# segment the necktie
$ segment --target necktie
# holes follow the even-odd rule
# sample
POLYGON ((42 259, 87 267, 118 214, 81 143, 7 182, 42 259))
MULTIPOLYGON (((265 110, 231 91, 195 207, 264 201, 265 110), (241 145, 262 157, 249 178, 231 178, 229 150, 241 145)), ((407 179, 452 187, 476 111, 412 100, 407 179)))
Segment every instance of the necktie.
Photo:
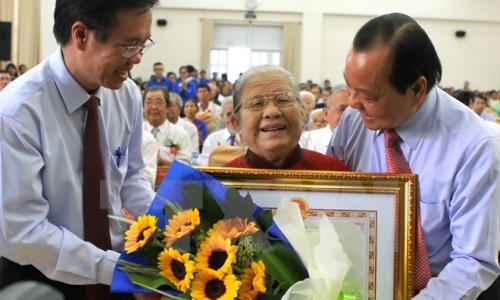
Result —
MULTIPOLYGON (((104 184, 106 179, 99 134, 98 117, 97 111, 99 104, 99 98, 92 97, 82 106, 88 111, 86 120, 83 145, 83 205, 84 227, 84 239, 102 250, 110 250, 111 246, 108 214, 106 189, 104 184)), ((86 295, 89 300, 108 299, 110 294, 109 286, 101 285, 88 285, 86 288, 86 295)))
POLYGON ((235 140, 236 136, 234 135, 230 135, 229 139, 230 141, 230 145, 233 146, 235 145, 235 140))
POLYGON ((156 139, 156 137, 159 131, 159 128, 158 127, 154 127, 151 131, 151 132, 156 139))
MULTIPOLYGON (((422 231, 419 202, 416 203, 416 232, 417 236, 415 254, 415 289, 419 291, 426 287, 427 283, 431 278, 431 272, 422 231)), ((387 173, 413 173, 397 142, 401 139, 394 129, 390 129, 384 131, 385 139, 385 152, 387 167, 387 173)))

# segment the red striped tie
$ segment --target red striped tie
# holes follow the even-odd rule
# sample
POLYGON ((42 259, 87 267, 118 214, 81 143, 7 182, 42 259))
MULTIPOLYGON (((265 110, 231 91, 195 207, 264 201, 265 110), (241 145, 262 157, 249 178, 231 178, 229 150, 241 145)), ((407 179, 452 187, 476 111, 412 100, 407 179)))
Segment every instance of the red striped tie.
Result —
MULTIPOLYGON (((417 236, 415 254, 415 271, 414 275, 415 279, 415 290, 419 291, 426 287, 427 284, 431 277, 430 265, 428 259, 425 243, 423 237, 420 214, 420 206, 417 202, 416 209, 416 230, 417 236)), ((397 173, 401 174, 412 173, 408 163, 401 150, 398 143, 401 139, 394 129, 389 129, 384 131, 385 139, 385 152, 387 167, 387 173, 397 173)))
MULTIPOLYGON (((82 106, 88 111, 86 120, 83 147, 83 205, 84 227, 84 239, 102 250, 110 250, 111 246, 108 213, 108 201, 106 185, 106 179, 101 147, 97 113, 99 104, 99 99, 93 96, 82 106)), ((110 289, 108 285, 86 285, 86 295, 89 300, 101 300, 110 299, 110 289)))

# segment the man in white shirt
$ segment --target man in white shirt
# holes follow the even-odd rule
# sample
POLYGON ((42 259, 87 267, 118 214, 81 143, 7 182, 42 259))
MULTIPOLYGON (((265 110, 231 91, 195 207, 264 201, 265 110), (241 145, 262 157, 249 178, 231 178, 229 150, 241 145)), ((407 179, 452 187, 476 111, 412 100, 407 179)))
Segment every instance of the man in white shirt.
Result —
POLYGON ((180 95, 176 93, 169 92, 170 101, 170 105, 169 109, 167 113, 167 118, 169 122, 185 130, 188 134, 190 138, 191 146, 191 153, 194 154, 194 153, 198 154, 200 150, 199 143, 198 135, 198 131, 195 125, 191 122, 186 121, 179 117, 182 109, 182 99, 180 95))
POLYGON ((233 97, 231 96, 225 98, 222 103, 222 109, 221 120, 225 123, 226 128, 212 133, 206 138, 200 157, 200 166, 208 166, 209 156, 215 146, 222 145, 227 145, 236 146, 240 145, 240 139, 239 135, 233 128, 231 122, 231 117, 234 110, 233 97))
POLYGON ((348 97, 345 84, 341 84, 333 88, 332 92, 327 101, 327 106, 323 110, 323 114, 329 125, 323 128, 304 132, 301 137, 300 144, 303 148, 319 152, 325 155, 332 136, 332 132, 337 126, 343 113, 348 106, 348 97))
POLYGON ((158 159, 158 166, 170 166, 174 159, 189 165, 192 157, 190 139, 187 132, 181 128, 170 123, 167 118, 167 112, 170 105, 169 94, 167 90, 162 87, 153 87, 146 90, 143 97, 143 104, 145 116, 147 121, 143 123, 143 128, 152 133, 158 143, 159 148, 158 159))

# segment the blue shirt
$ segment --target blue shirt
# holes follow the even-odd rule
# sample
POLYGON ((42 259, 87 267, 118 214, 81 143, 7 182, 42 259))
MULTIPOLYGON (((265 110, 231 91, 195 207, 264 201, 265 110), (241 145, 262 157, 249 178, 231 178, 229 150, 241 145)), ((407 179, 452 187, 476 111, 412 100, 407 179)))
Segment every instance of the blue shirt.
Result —
MULTIPOLYGON (((433 88, 417 113, 405 123, 395 129, 403 140, 400 145, 403 153, 414 173, 418 174, 418 192, 420 203, 422 227, 433 277, 425 288, 413 299, 476 299, 480 292, 489 287, 500 272, 499 266, 496 261, 500 246, 500 143, 484 123, 474 112, 439 89, 433 88)), ((383 132, 370 130, 365 127, 358 111, 350 108, 344 114, 332 137, 331 150, 334 156, 344 161, 353 171, 370 172, 386 172, 386 164, 383 132)))
POLYGON ((174 89, 174 83, 170 79, 166 77, 161 77, 163 78, 159 81, 158 82, 154 76, 148 81, 147 85, 148 89, 150 87, 159 86, 163 87, 168 90, 166 91, 171 91, 175 92, 174 89))
MULTIPOLYGON (((81 106, 91 97, 72 77, 64 64, 61 48, 32 70, 16 80, 0 93, 0 180, 1 184, 0 203, 0 255, 22 265, 31 264, 51 279, 71 284, 109 284, 119 253, 112 250, 104 251, 83 240, 82 177, 83 135, 87 112, 81 106)), ((94 94, 101 100, 98 116, 102 151, 107 179, 103 186, 109 191, 109 214, 123 216, 121 210, 123 206, 135 216, 146 211, 154 195, 143 171, 145 165, 142 156, 142 107, 140 93, 133 81, 128 79, 118 91, 100 87, 94 94), (119 146, 122 154, 118 165, 116 151, 119 146)), ((101 234, 110 234, 113 248, 119 252, 123 247, 123 230, 127 229, 127 224, 110 219, 110 230, 101 234)))

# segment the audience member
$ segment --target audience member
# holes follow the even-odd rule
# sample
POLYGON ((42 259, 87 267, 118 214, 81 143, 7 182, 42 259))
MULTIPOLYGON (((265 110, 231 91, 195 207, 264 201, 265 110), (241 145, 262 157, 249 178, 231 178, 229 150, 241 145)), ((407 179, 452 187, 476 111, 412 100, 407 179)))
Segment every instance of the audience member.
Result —
POLYGON ((500 272, 498 261, 500 245, 500 142, 486 126, 485 122, 476 117, 472 111, 435 86, 441 77, 441 65, 437 54, 428 36, 415 20, 403 14, 393 13, 374 18, 365 24, 357 33, 347 57, 344 75, 346 81, 350 108, 346 110, 332 138, 331 148, 334 156, 344 161, 353 171, 400 173, 412 172, 418 175, 416 219, 415 287, 418 294, 412 299, 500 299, 499 280, 492 285, 500 272), (479 295, 490 286, 489 290, 479 295))
POLYGON ((158 143, 159 150, 157 162, 159 166, 170 166, 174 159, 186 164, 190 164, 192 155, 190 139, 187 132, 183 129, 170 123, 167 118, 167 113, 171 104, 168 91, 162 87, 153 87, 147 89, 144 94, 143 99, 144 112, 146 120, 143 125, 144 129, 152 133, 158 143))
POLYGON ((6 67, 6 71, 10 74, 12 82, 14 80, 19 76, 18 73, 16 65, 12 63, 8 63, 6 67))
POLYGON ((343 113, 348 106, 348 97, 345 84, 341 84, 334 87, 331 94, 327 100, 326 107, 322 109, 323 114, 328 123, 326 127, 316 130, 307 131, 303 132, 300 142, 300 145, 304 148, 324 154, 326 153, 332 136, 332 132, 337 126, 343 113))
POLYGON ((327 121, 324 116, 323 111, 323 109, 315 109, 310 113, 309 118, 310 120, 308 130, 314 130, 326 127, 328 125, 327 121))
POLYGON ((191 122, 195 125, 198 131, 198 136, 200 147, 201 149, 203 146, 203 144, 207 136, 207 128, 205 122, 202 121, 196 118, 196 116, 199 110, 198 105, 195 99, 188 99, 185 101, 184 108, 184 113, 185 117, 184 120, 191 122))
POLYGON ((207 131, 208 135, 209 134, 217 130, 219 119, 220 121, 220 115, 222 110, 220 106, 216 104, 212 101, 210 101, 210 87, 207 85, 199 85, 197 89, 197 95, 199 112, 196 114, 196 118, 206 123, 207 131))
POLYGON ((188 134, 190 139, 191 149, 191 153, 199 153, 200 147, 198 136, 198 131, 195 125, 191 122, 184 120, 179 117, 182 109, 182 100, 179 94, 173 93, 169 93, 170 99, 170 107, 167 113, 167 117, 170 122, 175 125, 185 130, 188 134))
POLYGON ((150 79, 147 84, 147 88, 158 86, 165 88, 168 91, 174 91, 174 84, 171 80, 164 76, 163 77, 164 72, 164 68, 162 63, 160 62, 156 62, 153 66, 153 70, 154 74, 150 79))
POLYGON ((5 70, 0 70, 0 91, 2 91, 8 84, 12 82, 12 80, 10 74, 5 70))
POLYGON ((179 76, 177 79, 176 85, 172 91, 178 93, 181 97, 183 99, 183 103, 188 99, 196 98, 197 88, 197 84, 195 80, 189 74, 189 72, 185 65, 179 68, 179 76))
POLYGON ((231 123, 231 118, 233 114, 234 108, 233 101, 233 97, 226 97, 222 104, 221 120, 224 122, 225 128, 214 132, 208 135, 207 139, 205 140, 200 158, 200 166, 208 166, 208 161, 210 154, 214 147, 219 145, 240 146, 240 137, 236 129, 234 129, 231 123))
POLYGON ((495 117, 485 111, 485 108, 487 104, 487 100, 486 99, 483 95, 479 94, 476 94, 473 99, 471 105, 473 111, 482 118, 487 121, 490 121, 495 122, 495 117))
POLYGON ((300 97, 301 101, 304 105, 306 110, 306 115, 307 117, 304 123, 304 130, 308 130, 310 121, 309 114, 314 110, 315 102, 314 96, 311 92, 304 90, 299 92, 300 97))
POLYGON ((291 74, 280 66, 259 66, 251 69, 243 74, 237 81, 233 97, 235 110, 232 118, 232 122, 235 128, 239 128, 242 140, 248 146, 247 153, 225 164, 226 167, 276 169, 339 170, 348 170, 344 163, 338 160, 313 151, 302 149, 298 144, 306 117, 306 110, 300 96, 298 86, 291 74))
MULTIPOLYGON (((32 280, 48 284, 64 294, 65 299, 85 300, 132 299, 132 295, 109 295, 109 284, 124 242, 123 233, 129 224, 109 219, 107 215, 121 215, 124 208, 134 216, 145 213, 155 195, 143 172, 144 162, 142 155, 142 112, 140 94, 127 72, 140 62, 143 54, 154 44, 151 39, 152 7, 158 4, 158 0, 56 0, 55 4, 53 32, 60 47, 36 67, 7 86, 0 94, 0 168, 1 172, 0 215, 0 288, 19 281, 32 280), (133 45, 123 43, 119 48, 114 41, 134 41, 133 45)), ((145 295, 137 295, 137 299, 150 299, 145 295)))
POLYGON ((20 64, 18 68, 19 72, 19 76, 20 76, 27 72, 28 70, 27 66, 25 64, 21 64, 21 66, 20 64))

